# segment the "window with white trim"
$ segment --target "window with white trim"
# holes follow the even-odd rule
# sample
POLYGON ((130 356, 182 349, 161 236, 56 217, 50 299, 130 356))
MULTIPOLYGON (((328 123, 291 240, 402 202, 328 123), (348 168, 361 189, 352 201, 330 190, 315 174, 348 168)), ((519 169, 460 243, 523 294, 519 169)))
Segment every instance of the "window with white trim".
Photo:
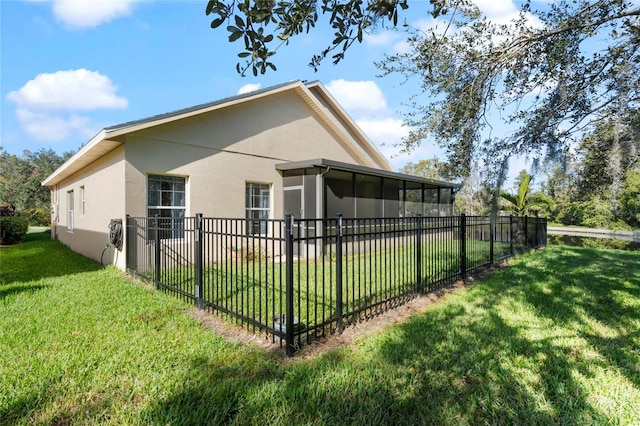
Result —
POLYGON ((158 216, 159 227, 164 228, 159 235, 161 239, 184 238, 184 221, 186 209, 185 198, 186 200, 186 178, 178 176, 158 175, 153 175, 149 174, 148 179, 147 194, 148 216, 153 217, 158 216))
POLYGON ((67 192, 67 207, 68 213, 67 218, 68 216, 67 223, 67 231, 72 232, 74 228, 74 192, 75 191, 71 190, 67 192))
POLYGON ((85 209, 86 205, 85 200, 85 186, 83 185, 81 186, 80 187, 80 206, 81 210, 80 211, 80 215, 83 216, 85 215, 85 209))
POLYGON ((246 206, 247 232, 250 235, 267 235, 268 231, 268 220, 270 217, 270 198, 271 184, 247 182, 245 194, 246 206))

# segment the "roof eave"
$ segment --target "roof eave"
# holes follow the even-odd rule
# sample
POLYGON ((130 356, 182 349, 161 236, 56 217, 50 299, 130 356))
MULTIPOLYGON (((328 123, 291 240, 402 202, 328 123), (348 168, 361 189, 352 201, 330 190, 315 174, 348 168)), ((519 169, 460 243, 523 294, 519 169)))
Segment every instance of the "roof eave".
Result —
POLYGON ((318 167, 341 170, 359 173, 417 182, 440 187, 459 189, 462 185, 454 183, 438 180, 381 169, 376 169, 364 166, 356 165, 322 158, 295 162, 281 163, 275 165, 276 170, 283 171, 293 170, 318 167))
POLYGON ((108 139, 113 136, 107 130, 103 129, 97 134, 86 144, 64 163, 43 181, 41 185, 46 187, 50 187, 60 182, 78 171, 98 158, 111 151, 123 142, 111 140, 108 139))
POLYGON ((346 111, 342 107, 328 91, 318 80, 305 85, 308 90, 313 88, 319 91, 324 99, 326 101, 330 104, 335 113, 346 123, 350 131, 357 135, 362 143, 356 144, 383 169, 388 171, 395 172, 395 169, 384 155, 362 130, 346 111))

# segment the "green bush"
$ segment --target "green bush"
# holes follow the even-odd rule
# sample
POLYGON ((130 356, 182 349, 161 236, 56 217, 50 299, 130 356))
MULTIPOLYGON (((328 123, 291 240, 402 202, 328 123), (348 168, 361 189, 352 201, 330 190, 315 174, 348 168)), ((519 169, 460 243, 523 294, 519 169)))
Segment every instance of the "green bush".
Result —
POLYGON ((563 225, 581 225, 584 218, 584 211, 581 203, 577 202, 571 202, 561 205, 559 205, 556 211, 555 220, 563 225))
POLYGON ((22 210, 20 215, 26 217, 28 221, 30 226, 48 226, 51 224, 50 217, 50 212, 48 208, 38 207, 40 208, 34 208, 22 210))
POLYGON ((620 208, 619 215, 627 224, 636 229, 640 228, 640 169, 632 169, 627 172, 627 174, 624 187, 620 195, 620 208))
POLYGON ((0 217, 0 245, 8 245, 20 242, 28 230, 29 222, 25 217, 15 216, 9 216, 5 217, 0 217))

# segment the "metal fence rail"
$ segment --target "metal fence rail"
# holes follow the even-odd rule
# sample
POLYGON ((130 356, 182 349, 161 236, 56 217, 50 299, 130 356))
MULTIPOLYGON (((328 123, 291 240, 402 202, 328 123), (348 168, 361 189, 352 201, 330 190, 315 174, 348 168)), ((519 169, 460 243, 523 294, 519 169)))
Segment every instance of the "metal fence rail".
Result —
POLYGON ((346 325, 366 319, 398 305, 422 293, 438 289, 466 276, 468 272, 525 251, 546 245, 546 218, 499 217, 495 220, 485 217, 466 216, 393 218, 359 218, 309 219, 261 220, 257 227, 254 220, 205 218, 199 214, 192 218, 127 218, 127 270, 156 283, 156 287, 193 303, 199 308, 212 310, 237 322, 256 332, 264 332, 286 344, 287 353, 291 354, 303 343, 335 331, 341 332, 346 325), (251 230, 266 230, 265 235, 251 235, 251 230))

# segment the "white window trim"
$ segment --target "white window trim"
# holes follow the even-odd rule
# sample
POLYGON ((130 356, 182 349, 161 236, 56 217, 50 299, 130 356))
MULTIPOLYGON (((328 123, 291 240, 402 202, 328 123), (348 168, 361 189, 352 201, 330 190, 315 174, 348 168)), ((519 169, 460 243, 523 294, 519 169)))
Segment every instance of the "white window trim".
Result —
POLYGON ((81 184, 80 189, 80 216, 85 216, 86 212, 86 207, 85 190, 85 186, 81 184))
POLYGON ((67 231, 72 234, 74 230, 74 214, 75 206, 74 193, 74 189, 67 191, 67 231))
MULTIPOLYGON (((247 216, 248 213, 254 211, 267 211, 267 219, 272 219, 273 211, 273 184, 269 182, 247 181, 245 183, 245 194, 249 185, 259 185, 268 187, 268 207, 250 207, 245 204, 245 216, 246 220, 251 220, 247 216)), ((266 229, 266 233, 254 234, 249 234, 256 236, 269 236, 271 233, 271 226, 267 223, 266 229)))
MULTIPOLYGON (((147 214, 149 217, 149 210, 153 209, 156 210, 181 210, 184 212, 182 218, 174 217, 165 217, 162 219, 172 219, 170 220, 186 219, 187 215, 188 195, 188 184, 189 180, 188 176, 180 175, 176 175, 161 173, 147 172, 146 181, 147 188, 146 193, 146 202, 147 214), (184 206, 175 206, 149 205, 149 177, 165 177, 180 178, 184 180, 185 189, 184 190, 184 206)), ((187 231, 185 220, 185 227, 182 231, 182 236, 178 237, 174 236, 175 231, 172 231, 172 235, 171 238, 163 238, 163 241, 171 240, 172 241, 180 241, 184 240, 184 231, 187 231)), ((150 240, 149 243, 154 242, 150 240)))

